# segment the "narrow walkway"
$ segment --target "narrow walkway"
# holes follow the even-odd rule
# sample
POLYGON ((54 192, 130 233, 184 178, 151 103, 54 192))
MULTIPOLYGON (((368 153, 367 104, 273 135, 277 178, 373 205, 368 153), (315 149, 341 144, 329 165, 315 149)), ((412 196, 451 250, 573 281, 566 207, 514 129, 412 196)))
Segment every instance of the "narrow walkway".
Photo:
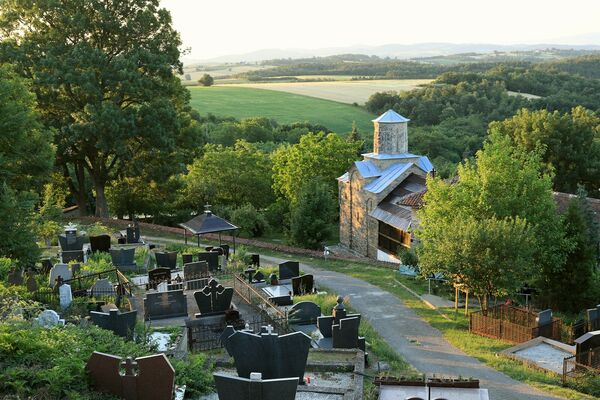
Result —
MULTIPOLYGON (((423 320, 394 295, 364 281, 344 274, 325 270, 301 263, 302 270, 315 276, 316 281, 343 296, 349 296, 352 307, 362 314, 379 334, 410 364, 423 373, 450 376, 472 377, 480 380, 482 387, 488 388, 491 400, 524 400, 561 399, 546 394, 530 386, 515 380, 489 367, 459 350, 446 341, 441 333, 423 320)), ((261 255, 261 259, 269 263, 277 264, 286 260, 279 258, 261 255)), ((167 242, 179 242, 178 240, 147 237, 151 240, 167 242)))
MULTIPOLYGON (((517 381, 485 365, 474 358, 467 355, 447 342, 439 331, 424 321, 392 294, 366 282, 341 273, 324 270, 305 264, 300 264, 301 270, 314 275, 317 283, 321 283, 342 296, 349 296, 352 307, 362 314, 379 334, 408 362, 423 373, 477 378, 481 380, 482 387, 489 389, 490 398, 494 400, 524 400, 559 399, 548 395, 530 386, 517 381)), ((261 255, 261 260, 276 264, 286 260, 261 255)))

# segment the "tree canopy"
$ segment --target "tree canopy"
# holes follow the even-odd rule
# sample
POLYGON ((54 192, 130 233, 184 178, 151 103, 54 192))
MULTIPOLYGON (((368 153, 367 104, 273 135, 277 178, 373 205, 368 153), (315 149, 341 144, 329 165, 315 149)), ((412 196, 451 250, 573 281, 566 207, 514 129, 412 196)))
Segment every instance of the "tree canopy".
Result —
MULTIPOLYGON (((15 0, 3 3, 3 12, 0 18, 0 34, 3 40, 0 46, 0 59, 12 63, 20 74, 31 79, 40 109, 47 124, 56 128, 57 162, 68 171, 72 181, 85 179, 84 168, 92 181, 96 199, 96 215, 107 217, 108 211, 104 190, 106 185, 120 168, 126 168, 127 162, 139 151, 150 148, 163 150, 167 153, 173 148, 179 127, 178 109, 186 104, 189 96, 172 71, 181 72, 179 35, 172 27, 171 17, 168 11, 159 7, 159 0, 106 1, 100 0, 73 0, 47 1, 15 0)), ((75 192, 82 186, 71 183, 71 190, 75 192)))
POLYGON ((273 187, 277 195, 281 196, 291 203, 295 205, 303 185, 310 180, 316 179, 327 183, 332 191, 337 193, 336 178, 345 172, 357 157, 357 152, 361 142, 348 142, 339 135, 320 133, 310 133, 301 137, 299 143, 292 145, 284 145, 273 153, 273 187))
POLYGON ((542 160, 545 165, 547 172, 554 171, 554 188, 558 191, 572 193, 576 192, 578 185, 583 184, 589 192, 597 191, 600 186, 600 118, 590 111, 582 107, 575 107, 570 113, 550 112, 546 110, 530 111, 525 109, 521 110, 512 118, 491 124, 490 131, 508 136, 514 144, 520 147, 525 151, 532 151, 541 146, 542 160))
POLYGON ((476 154, 475 162, 466 162, 458 167, 458 179, 456 183, 448 183, 439 178, 428 178, 424 209, 419 211, 420 226, 417 234, 422 243, 420 250, 420 267, 424 273, 441 272, 457 283, 463 283, 484 300, 486 296, 504 294, 515 291, 522 283, 535 281, 545 274, 551 273, 563 263, 562 249, 565 244, 552 195, 551 177, 542 173, 539 153, 529 153, 512 146, 508 138, 492 134, 483 149, 476 154))

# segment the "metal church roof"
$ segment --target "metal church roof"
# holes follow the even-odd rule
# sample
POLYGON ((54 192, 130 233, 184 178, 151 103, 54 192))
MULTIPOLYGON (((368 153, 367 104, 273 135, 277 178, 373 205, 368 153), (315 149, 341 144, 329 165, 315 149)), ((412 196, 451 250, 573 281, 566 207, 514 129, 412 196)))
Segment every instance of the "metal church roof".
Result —
POLYGON ((363 178, 376 177, 380 176, 381 174, 380 170, 378 169, 376 165, 371 162, 371 161, 366 160, 364 161, 355 161, 355 163, 354 163, 357 168, 358 172, 360 173, 363 178))
POLYGON ((208 211, 199 215, 184 223, 178 225, 191 232, 195 235, 235 230, 240 229, 228 221, 211 213, 212 212, 208 211))
POLYGON ((394 110, 390 109, 376 119, 372 120, 373 122, 384 123, 405 123, 410 121, 409 119, 402 116, 396 112, 394 110))

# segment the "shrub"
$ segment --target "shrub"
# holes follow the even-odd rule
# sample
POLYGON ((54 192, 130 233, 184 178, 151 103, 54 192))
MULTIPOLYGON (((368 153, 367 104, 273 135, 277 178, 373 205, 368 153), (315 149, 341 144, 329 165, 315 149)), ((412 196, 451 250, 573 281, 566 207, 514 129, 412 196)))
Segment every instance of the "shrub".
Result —
POLYGON ((196 354, 190 356, 188 360, 173 360, 172 363, 177 372, 176 379, 176 385, 186 385, 186 397, 196 397, 202 394, 210 392, 213 390, 212 365, 207 365, 207 360, 203 354, 196 354))
POLYGON ((251 204, 248 203, 234 210, 231 215, 232 222, 240 227, 242 231, 248 234, 252 237, 261 237, 267 229, 268 225, 267 221, 264 215, 251 204))

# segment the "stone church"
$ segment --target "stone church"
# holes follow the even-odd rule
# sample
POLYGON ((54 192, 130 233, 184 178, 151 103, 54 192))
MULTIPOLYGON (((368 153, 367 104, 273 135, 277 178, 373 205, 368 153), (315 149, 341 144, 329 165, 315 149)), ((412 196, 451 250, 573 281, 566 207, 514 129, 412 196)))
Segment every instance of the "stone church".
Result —
POLYGON ((408 150, 408 120, 391 109, 373 121, 374 125, 374 147, 371 153, 363 154, 364 160, 355 162, 345 174, 338 178, 340 209, 340 239, 341 245, 361 255, 383 261, 398 262, 398 253, 401 248, 410 248, 413 240, 410 230, 416 223, 416 212, 426 188, 425 181, 427 175, 436 173, 428 157, 411 154, 408 150))

